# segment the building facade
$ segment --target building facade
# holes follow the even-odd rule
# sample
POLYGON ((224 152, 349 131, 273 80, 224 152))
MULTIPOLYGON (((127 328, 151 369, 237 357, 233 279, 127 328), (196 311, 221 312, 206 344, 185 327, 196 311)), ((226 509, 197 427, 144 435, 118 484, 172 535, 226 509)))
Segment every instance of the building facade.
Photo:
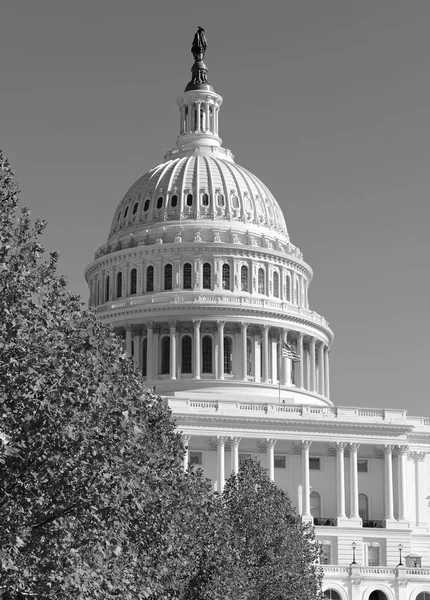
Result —
POLYGON ((193 45, 192 79, 178 99, 180 124, 176 147, 165 155, 164 162, 133 183, 115 212, 107 243, 100 247, 85 272, 90 291, 90 302, 100 318, 111 323, 124 339, 125 347, 146 379, 164 397, 182 431, 187 451, 183 465, 197 464, 212 481, 215 490, 222 491, 226 477, 238 470, 242 457, 257 455, 274 482, 287 492, 304 520, 313 522, 322 547, 323 588, 327 598, 347 600, 430 600, 430 419, 409 416, 406 410, 335 406, 330 398, 329 350, 334 337, 326 319, 310 308, 308 295, 313 272, 298 248, 291 243, 282 210, 266 186, 257 177, 235 163, 232 153, 223 147, 218 133, 221 98, 207 81, 204 32, 197 32, 193 45))

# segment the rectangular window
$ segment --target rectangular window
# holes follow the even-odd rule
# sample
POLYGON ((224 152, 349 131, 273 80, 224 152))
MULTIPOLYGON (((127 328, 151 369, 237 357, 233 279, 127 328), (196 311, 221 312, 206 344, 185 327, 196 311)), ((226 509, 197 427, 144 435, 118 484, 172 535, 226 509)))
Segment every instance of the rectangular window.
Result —
POLYGON ((357 462, 357 471, 367 473, 368 471, 368 461, 365 459, 358 459, 357 462))
POLYGON ((279 455, 275 455, 274 458, 274 467, 278 469, 286 469, 286 456, 279 455))
POLYGON ((328 543, 323 543, 321 547, 320 562, 320 564, 326 565, 331 564, 331 545, 328 543))
POLYGON ((203 454, 204 453, 200 452, 193 451, 189 453, 189 463, 195 465, 202 465, 203 463, 203 454))
POLYGON ((310 457, 309 460, 309 469, 312 470, 321 470, 320 458, 314 457, 310 457))
POLYGON ((379 546, 368 545, 367 548, 367 566, 379 566, 380 562, 379 561, 379 546))

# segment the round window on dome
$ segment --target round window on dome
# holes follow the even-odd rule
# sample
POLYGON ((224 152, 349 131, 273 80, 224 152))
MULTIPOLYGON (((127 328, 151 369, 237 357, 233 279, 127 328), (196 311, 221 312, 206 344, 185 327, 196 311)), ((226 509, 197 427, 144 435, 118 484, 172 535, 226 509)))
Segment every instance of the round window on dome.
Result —
POLYGON ((150 200, 148 197, 145 201, 144 207, 144 211, 147 212, 149 208, 150 204, 150 200))
POLYGON ((225 206, 225 202, 224 195, 222 194, 218 194, 217 199, 218 206, 225 206))
POLYGON ((190 207, 193 203, 193 196, 190 192, 186 197, 186 205, 190 207))
POLYGON ((128 209, 129 207, 127 206, 124 212, 123 219, 124 219, 126 218, 128 213, 128 209))
POLYGON ((239 200, 238 196, 234 195, 232 197, 232 204, 233 208, 239 208, 239 200))
POLYGON ((172 207, 176 207, 178 202, 178 197, 175 193, 171 198, 171 205, 172 207))
POLYGON ((163 198, 161 195, 159 198, 158 196, 157 203, 157 209, 161 209, 163 205, 163 198))
POLYGON ((136 203, 134 204, 132 213, 134 216, 137 212, 138 206, 138 202, 134 202, 136 203))

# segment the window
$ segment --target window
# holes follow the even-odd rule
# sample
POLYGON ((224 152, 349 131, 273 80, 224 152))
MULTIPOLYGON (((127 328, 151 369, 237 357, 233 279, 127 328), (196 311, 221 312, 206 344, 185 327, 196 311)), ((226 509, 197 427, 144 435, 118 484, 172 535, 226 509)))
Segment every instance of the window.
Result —
POLYGON ((273 295, 274 297, 279 298, 279 276, 277 272, 274 272, 273 275, 273 295))
POLYGON ((247 292, 248 290, 248 269, 246 266, 242 266, 241 269, 241 290, 247 292))
POLYGON ((120 211, 117 218, 117 222, 119 222, 121 215, 121 211, 120 211))
MULTIPOLYGON (((324 592, 324 598, 328 599, 329 600, 341 600, 341 598, 338 592, 332 589, 329 589, 324 592)), ((321 563, 324 564, 330 564, 328 563, 321 563)))
POLYGON ((147 269, 147 283, 146 288, 147 292, 152 292, 154 289, 154 267, 150 265, 147 269))
POLYGON ((135 215, 137 212, 138 206, 138 202, 135 202, 134 207, 133 205, 133 210, 132 214, 135 215))
POLYGON ((291 301, 291 284, 290 277, 288 276, 286 276, 286 299, 287 301, 291 301))
POLYGON ((129 207, 127 206, 124 212, 123 219, 124 219, 126 218, 128 213, 128 209, 129 207))
POLYGON ((218 206, 222 206, 221 207, 225 206, 225 202, 224 195, 222 194, 218 194, 217 199, 218 206))
POLYGON ((175 207, 177 206, 178 198, 178 197, 175 193, 171 198, 171 207, 175 207))
POLYGON ((422 592, 417 595, 416 600, 430 600, 430 593, 428 592, 422 592))
POLYGON ((310 457, 309 460, 309 469, 312 470, 321 470, 320 459, 321 458, 314 457, 310 457))
POLYGON ((274 458, 274 467, 278 469, 286 469, 286 456, 280 455, 275 455, 274 458))
POLYGON ((203 464, 203 460, 202 452, 197 452, 193 451, 189 453, 189 463, 193 465, 201 465, 203 464))
POLYGON ((209 206, 209 195, 205 193, 203 194, 202 195, 202 206, 206 206, 205 207, 209 206))
POLYGON ((203 289, 211 289, 211 265, 208 263, 204 263, 203 268, 203 289))
POLYGON ((193 203, 193 196, 190 192, 186 197, 186 205, 189 207, 191 207, 193 203))
MULTIPOLYGON (((323 542, 321 546, 320 559, 320 564, 331 564, 331 544, 329 543, 325 543, 323 542)), ((338 594, 337 596, 333 596, 334 599, 335 597, 339 598, 338 594)), ((324 595, 325 598, 330 597, 324 595)), ((338 592, 334 592, 335 595, 338 592)))
POLYGON ((310 495, 310 511, 313 518, 321 518, 321 498, 319 493, 317 492, 312 492, 310 495))
POLYGON ((230 267, 228 264, 224 264, 222 268, 222 288, 225 289, 229 290, 230 288, 230 267))
POLYGON ((380 563, 379 558, 379 546, 374 544, 375 543, 372 543, 366 546, 366 558, 367 566, 379 566, 380 563))
POLYGON ((211 337, 206 335, 202 339, 202 373, 210 374, 213 372, 212 363, 212 341, 211 337))
POLYGON ((167 290, 172 290, 172 272, 173 274, 172 265, 168 263, 165 267, 164 272, 164 289, 167 290))
POLYGON ((170 373, 170 336, 164 336, 161 341, 161 375, 170 373))
POLYGON ((181 372, 187 374, 192 373, 192 341, 191 337, 187 335, 182 338, 181 357, 181 372))
POLYGON ((188 290, 192 289, 192 267, 190 263, 186 263, 183 268, 183 288, 188 290))
POLYGON ((365 494, 361 493, 358 497, 359 503, 359 515, 363 521, 367 520, 369 519, 368 500, 367 496, 365 494))
POLYGON ((161 195, 159 198, 158 196, 157 203, 157 209, 161 209, 163 205, 163 198, 161 195))
POLYGON ((137 290, 137 270, 138 269, 134 268, 131 270, 130 277, 130 293, 131 295, 136 294, 137 290))
POLYGON ((145 378, 147 375, 147 338, 144 338, 142 345, 142 374, 145 378))
POLYGON ((252 343, 250 338, 247 338, 246 346, 247 358, 246 360, 247 364, 247 376, 252 376, 252 343))
MULTIPOLYGON (((422 557, 418 555, 412 554, 411 554, 405 557, 405 563, 407 567, 416 568, 421 568, 421 563, 422 557)), ((430 596, 428 593, 427 596, 425 600, 430 600, 430 596)), ((421 600, 418 595, 416 599, 417 600, 421 600)))
POLYGON ((227 374, 232 374, 232 339, 228 336, 224 337, 224 373, 227 374))
POLYGON ((109 301, 109 294, 110 282, 110 278, 108 275, 105 280, 105 302, 109 301))
POLYGON ((144 211, 147 212, 149 208, 150 204, 150 200, 149 198, 145 200, 144 207, 144 211))
POLYGON ((365 459, 358 459, 357 462, 357 471, 367 473, 368 471, 368 461, 365 459))
POLYGON ((121 297, 122 295, 122 272, 119 272, 117 275, 117 287, 116 294, 117 298, 121 297))
POLYGON ((236 209, 237 208, 239 208, 239 200, 237 196, 235 195, 233 195, 232 198, 232 207, 236 209))
POLYGON ((265 276, 264 271, 261 267, 258 271, 258 293, 263 294, 265 293, 265 289, 264 280, 265 276))

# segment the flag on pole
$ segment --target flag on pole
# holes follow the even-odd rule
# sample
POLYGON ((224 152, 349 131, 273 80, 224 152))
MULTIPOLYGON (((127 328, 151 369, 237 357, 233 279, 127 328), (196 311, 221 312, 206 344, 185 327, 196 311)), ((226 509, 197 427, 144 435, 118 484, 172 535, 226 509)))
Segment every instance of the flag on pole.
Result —
POLYGON ((288 344, 284 342, 282 342, 282 352, 281 354, 283 358, 288 358, 294 361, 295 362, 299 362, 301 359, 300 355, 288 344))

